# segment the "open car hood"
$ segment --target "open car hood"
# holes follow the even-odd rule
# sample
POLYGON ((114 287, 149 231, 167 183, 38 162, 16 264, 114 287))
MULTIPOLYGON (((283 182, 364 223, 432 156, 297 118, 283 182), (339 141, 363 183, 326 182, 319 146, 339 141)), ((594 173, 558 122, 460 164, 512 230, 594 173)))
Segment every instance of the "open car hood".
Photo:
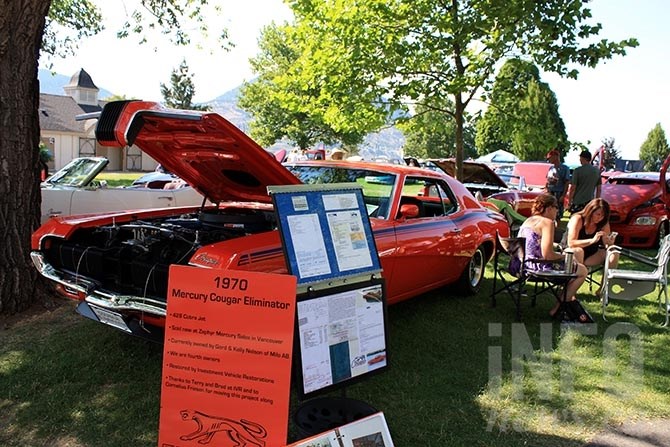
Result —
POLYGON ((601 197, 609 203, 612 210, 623 216, 627 215, 636 207, 660 195, 660 189, 657 183, 635 184, 614 184, 604 183, 601 188, 601 197))
POLYGON ((607 182, 602 185, 601 194, 602 198, 608 201, 612 209, 625 216, 634 208, 657 197, 668 207, 670 207, 670 183, 667 177, 667 172, 670 167, 670 155, 668 155, 661 166, 660 172, 638 172, 618 174, 609 178, 607 182))
MULTIPOLYGON (((475 162, 463 161, 463 179, 460 181, 467 186, 468 184, 485 185, 497 189, 509 189, 508 185, 486 164, 475 162)), ((437 166, 455 179, 456 175, 455 160, 451 159, 428 159, 437 166)))
POLYGON ((156 103, 137 101, 119 101, 107 104, 101 113, 95 135, 102 146, 116 146, 135 145, 152 157, 166 169, 178 176, 199 192, 213 202, 230 201, 251 201, 270 203, 267 186, 301 184, 299 180, 279 163, 274 156, 266 151, 243 132, 217 113, 166 109, 156 103))

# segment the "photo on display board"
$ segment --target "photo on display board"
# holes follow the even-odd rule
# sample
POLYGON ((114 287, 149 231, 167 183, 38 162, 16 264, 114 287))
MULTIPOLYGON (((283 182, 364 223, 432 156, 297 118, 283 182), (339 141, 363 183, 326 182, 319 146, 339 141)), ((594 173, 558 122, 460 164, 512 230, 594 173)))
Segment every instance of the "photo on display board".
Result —
POLYGON ((321 437, 323 438, 308 441, 306 444, 301 444, 300 447, 333 447, 329 438, 329 436, 328 436, 321 437))
POLYGON ((289 447, 394 447, 383 413, 379 412, 326 432, 290 445, 289 447))
POLYGON ((386 447, 384 442, 382 432, 372 434, 368 435, 352 440, 353 447, 386 447))

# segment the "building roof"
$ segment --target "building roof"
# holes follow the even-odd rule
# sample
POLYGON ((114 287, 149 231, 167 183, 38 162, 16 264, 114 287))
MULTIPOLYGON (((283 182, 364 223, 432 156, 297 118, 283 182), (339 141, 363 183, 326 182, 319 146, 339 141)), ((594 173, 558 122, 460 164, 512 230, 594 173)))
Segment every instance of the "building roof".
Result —
POLYGON ((64 132, 85 133, 85 121, 76 121, 75 117, 86 112, 81 106, 77 104, 73 98, 69 96, 63 96, 48 94, 40 94, 39 115, 41 131, 53 131, 64 132))
POLYGON ((93 82, 91 77, 83 68, 74 74, 72 76, 69 84, 65 86, 65 88, 70 87, 77 87, 94 89, 99 90, 97 86, 93 82))
POLYGON ((102 110, 102 106, 108 101, 98 101, 98 105, 84 104, 78 104, 81 109, 86 113, 98 112, 102 110))

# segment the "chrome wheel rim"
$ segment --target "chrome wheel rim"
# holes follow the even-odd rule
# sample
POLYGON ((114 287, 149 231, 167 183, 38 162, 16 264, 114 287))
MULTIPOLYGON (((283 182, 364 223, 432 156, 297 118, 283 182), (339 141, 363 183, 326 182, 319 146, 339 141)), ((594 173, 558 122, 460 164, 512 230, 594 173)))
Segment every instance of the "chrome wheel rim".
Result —
POLYGON ((481 281, 483 275, 484 267, 484 258, 483 253, 481 249, 477 249, 470 262, 470 268, 469 266, 470 274, 470 282, 471 286, 476 287, 481 281))

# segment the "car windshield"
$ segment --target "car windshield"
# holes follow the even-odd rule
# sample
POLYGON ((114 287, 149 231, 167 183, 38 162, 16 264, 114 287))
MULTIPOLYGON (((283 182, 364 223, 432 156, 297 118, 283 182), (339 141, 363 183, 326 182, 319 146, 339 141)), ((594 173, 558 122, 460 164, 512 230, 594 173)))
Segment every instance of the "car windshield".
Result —
POLYGON ((388 219, 389 210, 393 188, 396 182, 397 175, 388 173, 363 169, 327 166, 313 166, 287 165, 288 169, 305 184, 355 183, 361 187, 364 200, 369 216, 384 219, 388 219))
POLYGON ((525 189, 525 181, 523 177, 511 174, 512 173, 498 173, 499 177, 505 182, 510 189, 514 189, 523 190, 525 189))
POLYGON ((46 183, 53 185, 80 187, 85 186, 85 182, 90 179, 91 176, 103 161, 99 159, 89 158, 79 158, 74 160, 46 180, 46 183))

